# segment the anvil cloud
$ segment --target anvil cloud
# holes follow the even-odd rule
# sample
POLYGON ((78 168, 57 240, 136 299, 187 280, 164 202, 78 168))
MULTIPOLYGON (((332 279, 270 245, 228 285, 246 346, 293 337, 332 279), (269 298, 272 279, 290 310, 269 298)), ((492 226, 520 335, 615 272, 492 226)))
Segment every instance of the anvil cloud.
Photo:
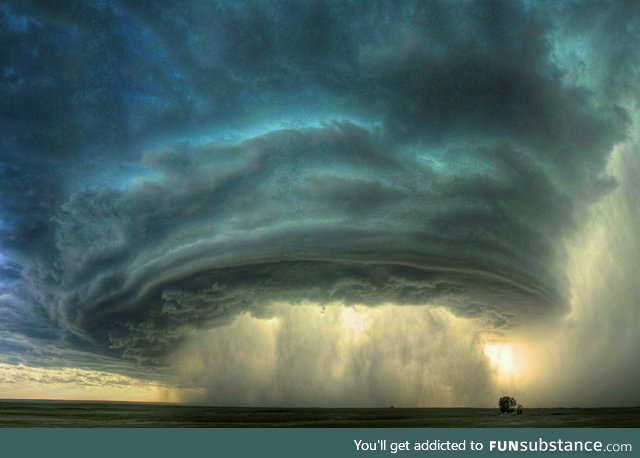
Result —
MULTIPOLYGON (((607 167, 616 145, 635 142, 639 58, 632 39, 640 24, 639 6, 621 2, 270 2, 108 2, 3 2, 0 7, 2 46, 0 53, 0 237, 0 352, 5 363, 52 367, 79 367, 168 381, 178 354, 220 338, 239 322, 270 332, 245 320, 279 317, 286 323, 303 322, 287 307, 336 304, 340 307, 420 306, 419 313, 450 313, 424 325, 425 332, 467 329, 458 319, 471 321, 478 333, 559 324, 576 309, 567 261, 574 239, 593 217, 593 208, 617 190, 618 180, 607 167)), ((233 394, 237 402, 287 402, 280 389, 274 398, 264 393, 256 400, 233 394)), ((487 368, 481 353, 459 349, 487 368)), ((392 397, 374 391, 370 398, 386 401, 392 397)), ((419 356, 434 361, 444 350, 419 356)), ((272 352, 287 353, 279 343, 272 352)), ((491 374, 476 370, 486 382, 491 374)), ((318 402, 340 402, 320 396, 318 402)))

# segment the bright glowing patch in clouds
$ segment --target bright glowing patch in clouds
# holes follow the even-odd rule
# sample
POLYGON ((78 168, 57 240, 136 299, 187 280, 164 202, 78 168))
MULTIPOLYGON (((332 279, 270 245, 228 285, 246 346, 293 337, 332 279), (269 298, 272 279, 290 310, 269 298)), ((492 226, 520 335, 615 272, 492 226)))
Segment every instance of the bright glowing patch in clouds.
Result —
POLYGON ((539 397, 540 388, 538 384, 548 376, 549 365, 553 362, 548 359, 549 346, 544 342, 544 338, 529 329, 522 329, 512 332, 517 335, 510 338, 520 340, 510 341, 509 333, 500 341, 491 341, 484 344, 483 350, 488 360, 493 373, 496 387, 501 389, 503 393, 509 393, 513 396, 517 396, 521 402, 530 405, 539 405, 545 402, 543 396, 539 397))
POLYGON ((496 371, 500 379, 505 379, 509 380, 520 372, 523 366, 521 358, 514 354, 513 344, 504 343, 494 343, 485 345, 484 350, 485 355, 488 357, 492 366, 496 371))
POLYGON ((368 329, 367 322, 367 315, 362 307, 355 306, 353 307, 344 308, 342 316, 343 326, 345 333, 355 335, 361 335, 368 329))

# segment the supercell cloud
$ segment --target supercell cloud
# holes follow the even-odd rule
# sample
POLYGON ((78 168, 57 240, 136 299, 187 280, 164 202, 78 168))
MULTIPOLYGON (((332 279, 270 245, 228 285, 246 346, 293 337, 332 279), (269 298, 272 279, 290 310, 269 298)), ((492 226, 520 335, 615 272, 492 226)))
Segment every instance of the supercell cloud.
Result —
MULTIPOLYGON (((81 367, 165 380, 177 357, 231 337, 232 326, 263 326, 248 321, 276 317, 304 329, 302 314, 287 308, 332 305, 380 308, 377 325, 395 320, 385 305, 423 306, 452 313, 452 317, 418 318, 428 336, 461 328, 458 319, 472 320, 478 330, 496 332, 560 322, 575 309, 567 266, 570 242, 590 217, 592 208, 620 187, 608 166, 615 145, 635 139, 639 56, 632 44, 640 23, 639 6, 622 2, 222 2, 3 2, 0 7, 0 59, 0 350, 5 363, 49 367, 81 367)), ((282 379, 273 379, 278 391, 270 398, 264 385, 267 374, 252 372, 261 395, 253 398, 233 392, 234 377, 219 378, 235 402, 330 404, 337 399, 317 389, 288 402, 282 379)), ((418 356, 432 362, 453 346, 480 365, 483 357, 450 335, 451 343, 418 356)), ((372 336, 366 343, 379 358, 399 358, 372 336)), ((388 391, 372 390, 364 403, 393 401, 388 391)), ((244 336, 243 353, 263 345, 258 337, 244 336)), ((431 398, 418 394, 404 403, 429 403, 431 398)), ((290 349, 280 342, 272 350, 283 358, 290 349)), ((414 345, 427 347, 431 344, 414 336, 414 345)), ((361 377, 388 377, 373 370, 361 377)), ((400 311, 397 322, 409 323, 400 311)))

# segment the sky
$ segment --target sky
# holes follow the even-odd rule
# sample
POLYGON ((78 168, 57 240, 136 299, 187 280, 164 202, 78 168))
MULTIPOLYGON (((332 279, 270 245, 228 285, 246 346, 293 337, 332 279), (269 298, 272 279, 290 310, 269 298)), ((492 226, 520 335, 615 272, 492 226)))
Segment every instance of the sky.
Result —
POLYGON ((414 407, 495 406, 500 395, 514 396, 526 406, 640 406, 640 285, 636 278, 640 268, 640 46, 640 3, 631 1, 272 1, 19 1, 0 1, 0 269, 0 398, 112 399, 248 406, 414 407))

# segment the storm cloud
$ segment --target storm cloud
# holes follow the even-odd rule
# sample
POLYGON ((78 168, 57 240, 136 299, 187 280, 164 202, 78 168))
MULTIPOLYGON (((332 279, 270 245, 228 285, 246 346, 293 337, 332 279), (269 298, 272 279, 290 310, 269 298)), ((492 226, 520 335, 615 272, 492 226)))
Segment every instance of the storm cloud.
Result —
MULTIPOLYGON (((0 8, 2 43, 0 73, 0 345, 6 362, 49 367, 76 360, 78 366, 161 379, 176 365, 176 351, 223 337, 236 322, 293 316, 280 305, 337 304, 350 307, 425 306, 474 322, 479 333, 562 322, 575 308, 567 264, 571 243, 601 200, 615 191, 619 183, 607 167, 615 145, 633 140, 639 57, 628 35, 640 24, 638 6, 624 3, 434 2, 189 2, 108 2, 3 2, 0 8)), ((371 399, 386 400, 394 397, 371 391, 371 399)), ((426 334, 435 334, 439 324, 424 325, 426 334)), ((383 348, 375 338, 367 345, 383 348)))

